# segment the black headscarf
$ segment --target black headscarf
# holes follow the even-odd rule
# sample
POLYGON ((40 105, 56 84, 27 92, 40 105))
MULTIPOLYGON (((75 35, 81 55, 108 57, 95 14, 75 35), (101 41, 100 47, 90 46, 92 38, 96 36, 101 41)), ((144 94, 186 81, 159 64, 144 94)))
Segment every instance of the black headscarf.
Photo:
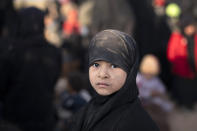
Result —
POLYGON ((35 7, 28 7, 30 8, 26 8, 19 10, 18 14, 19 18, 19 22, 18 29, 17 38, 28 39, 31 37, 39 36, 43 36, 44 30, 44 14, 45 16, 44 12, 39 9, 35 7))
POLYGON ((108 96, 101 96, 97 94, 90 102, 85 108, 83 112, 78 117, 73 129, 71 130, 78 131, 91 131, 94 126, 111 111, 116 108, 131 102, 137 99, 138 95, 138 90, 136 84, 136 77, 138 69, 138 51, 137 46, 134 40, 128 35, 122 32, 115 30, 105 30, 100 32, 94 37, 90 43, 89 48, 89 64, 91 64, 96 61, 99 60, 103 60, 109 62, 118 66, 124 70, 125 70, 127 74, 127 78, 125 83, 123 87, 118 91, 108 96))

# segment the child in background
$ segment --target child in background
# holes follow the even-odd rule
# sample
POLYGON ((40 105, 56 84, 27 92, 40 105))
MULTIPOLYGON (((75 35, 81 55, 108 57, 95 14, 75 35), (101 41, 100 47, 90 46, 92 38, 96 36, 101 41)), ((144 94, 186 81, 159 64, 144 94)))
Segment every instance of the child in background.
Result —
POLYGON ((144 107, 150 114, 153 119, 158 125, 160 129, 160 131, 169 131, 170 129, 168 122, 168 114, 172 109, 173 107, 169 100, 166 98, 168 98, 166 93, 165 86, 158 76, 160 72, 160 64, 156 56, 149 54, 147 55, 145 55, 142 60, 140 66, 140 71, 137 75, 136 82, 139 89, 139 95, 144 107))
POLYGON ((62 100, 62 107, 74 113, 87 103, 90 99, 90 96, 84 87, 86 86, 85 79, 85 75, 79 72, 72 72, 68 75, 67 82, 67 86, 66 91, 62 92, 61 96, 62 100))
POLYGON ((160 72, 160 67, 158 59, 154 55, 148 54, 149 55, 145 55, 140 65, 140 71, 138 74, 136 79, 137 85, 139 89, 139 95, 142 100, 144 104, 155 104, 159 106, 165 111, 170 111, 172 108, 172 104, 169 103, 166 98, 166 93, 165 86, 158 76, 160 72))
POLYGON ((73 115, 81 108, 86 105, 86 104, 91 98, 91 96, 89 92, 86 87, 87 87, 88 82, 87 84, 88 77, 87 75, 78 71, 73 71, 69 73, 68 73, 67 77, 62 77, 64 78, 59 79, 58 83, 56 86, 56 105, 58 118, 58 122, 57 126, 58 130, 64 130, 68 127, 67 122, 71 117, 73 115))

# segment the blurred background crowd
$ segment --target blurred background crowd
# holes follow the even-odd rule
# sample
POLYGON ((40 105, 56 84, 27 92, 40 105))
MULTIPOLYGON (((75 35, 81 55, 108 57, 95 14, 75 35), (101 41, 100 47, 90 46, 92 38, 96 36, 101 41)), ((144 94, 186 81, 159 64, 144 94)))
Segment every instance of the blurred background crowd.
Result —
POLYGON ((140 57, 139 72, 136 80, 139 91, 139 96, 145 109, 146 109, 158 125, 161 131, 196 131, 197 127, 197 22, 197 0, 1 0, 0 3, 0 131, 66 131, 67 123, 72 116, 94 96, 94 92, 90 85, 88 78, 88 57, 87 53, 90 40, 97 32, 106 29, 116 29, 128 33, 134 37, 139 47, 140 57))

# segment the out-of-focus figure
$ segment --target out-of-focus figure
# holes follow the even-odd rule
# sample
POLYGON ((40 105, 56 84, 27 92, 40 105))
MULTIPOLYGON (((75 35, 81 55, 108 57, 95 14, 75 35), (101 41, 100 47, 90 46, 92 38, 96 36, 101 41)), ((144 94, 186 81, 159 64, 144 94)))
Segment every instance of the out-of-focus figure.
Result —
POLYGON ((167 56, 167 57, 171 64, 171 68, 173 75, 173 79, 172 94, 176 101, 178 105, 186 107, 190 109, 193 109, 195 104, 197 101, 197 94, 196 96, 197 88, 197 58, 197 39, 196 22, 193 16, 189 14, 183 14, 180 20, 180 30, 174 30, 172 33, 168 43, 167 56))
POLYGON ((156 122, 160 128, 161 131, 167 131, 169 130, 169 126, 167 122, 168 114, 168 112, 171 112, 173 108, 173 105, 168 98, 168 94, 167 94, 165 85, 163 83, 160 79, 159 77, 160 69, 160 65, 159 61, 157 57, 151 54, 150 54, 143 56, 140 66, 140 70, 137 76, 136 81, 139 91, 139 95, 141 100, 142 100, 143 105, 147 111, 151 114, 152 117, 156 122))
POLYGON ((3 104, 3 120, 7 121, 15 125, 24 131, 52 131, 55 126, 55 111, 53 106, 54 86, 60 74, 61 68, 61 51, 46 41, 44 37, 44 13, 40 10, 36 8, 32 7, 23 9, 18 12, 18 19, 19 21, 17 33, 15 37, 11 42, 8 39, 7 43, 0 43, 8 46, 8 51, 6 55, 6 59, 3 61, 4 67, 1 73, 4 79, 0 79, 0 84, 3 85, 0 89, 0 97, 3 104))

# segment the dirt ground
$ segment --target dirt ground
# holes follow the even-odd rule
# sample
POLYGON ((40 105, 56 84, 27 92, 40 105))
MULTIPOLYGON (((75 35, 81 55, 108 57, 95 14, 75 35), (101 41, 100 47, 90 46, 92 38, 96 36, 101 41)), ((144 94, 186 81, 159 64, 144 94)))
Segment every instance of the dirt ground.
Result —
POLYGON ((193 111, 181 108, 176 108, 171 112, 170 113, 168 117, 168 122, 170 127, 170 131, 197 131, 197 109, 196 107, 194 111, 193 109, 193 111))

